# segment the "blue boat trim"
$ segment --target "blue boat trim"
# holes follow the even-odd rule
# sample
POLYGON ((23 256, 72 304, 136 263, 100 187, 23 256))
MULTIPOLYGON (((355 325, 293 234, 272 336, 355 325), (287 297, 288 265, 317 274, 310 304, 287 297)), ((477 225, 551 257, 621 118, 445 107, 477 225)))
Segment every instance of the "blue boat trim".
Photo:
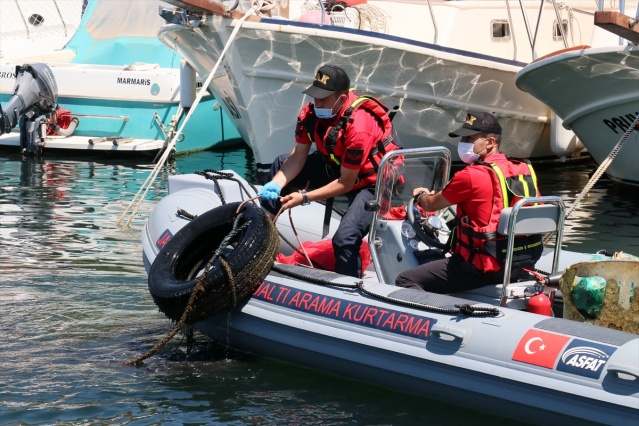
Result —
POLYGON ((616 347, 598 344, 578 339, 574 339, 563 352, 556 367, 557 371, 563 371, 568 373, 590 378, 597 379, 600 377, 605 365, 616 350, 616 347))

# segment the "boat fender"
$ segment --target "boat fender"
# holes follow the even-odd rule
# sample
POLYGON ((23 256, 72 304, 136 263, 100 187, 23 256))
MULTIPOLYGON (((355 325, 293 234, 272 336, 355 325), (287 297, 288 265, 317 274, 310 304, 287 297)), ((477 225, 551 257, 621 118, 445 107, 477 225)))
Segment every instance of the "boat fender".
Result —
POLYGON ((185 111, 188 111, 195 101, 196 95, 196 71, 190 64, 183 59, 180 63, 180 104, 185 111))
POLYGON ((573 132, 573 131, 565 128, 561 119, 553 113, 551 113, 550 128, 551 132, 550 139, 550 144, 552 152, 560 158, 564 158, 584 149, 584 146, 573 132))
POLYGON ((58 107, 49 117, 50 122, 47 126, 46 133, 47 136, 71 136, 79 124, 79 119, 73 115, 71 111, 58 107))
POLYGON ((76 128, 79 124, 79 119, 76 117, 72 117, 70 122, 67 128, 63 128, 57 125, 55 125, 53 129, 56 134, 62 136, 71 136, 74 132, 76 128))
POLYGON ((148 280, 149 291, 161 311, 172 321, 180 320, 188 304, 192 292, 198 285, 201 290, 186 323, 193 323, 223 312, 228 312, 244 299, 248 298, 271 270, 279 245, 277 230, 261 208, 252 203, 245 204, 240 214, 235 215, 240 202, 222 205, 201 214, 178 231, 166 244, 158 254, 150 268, 148 280), (221 251, 209 267, 210 260, 221 251))
POLYGON ((550 300, 543 292, 539 292, 539 293, 529 299, 527 311, 529 312, 547 316, 552 316, 552 304, 550 300))

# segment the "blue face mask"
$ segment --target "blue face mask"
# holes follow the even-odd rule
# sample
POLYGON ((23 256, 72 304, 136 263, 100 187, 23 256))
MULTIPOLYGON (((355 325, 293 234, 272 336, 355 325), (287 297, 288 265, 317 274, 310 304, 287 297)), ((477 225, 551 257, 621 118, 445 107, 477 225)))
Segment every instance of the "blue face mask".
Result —
POLYGON ((316 106, 314 106, 314 111, 317 118, 322 119, 330 119, 335 117, 337 113, 333 113, 333 109, 338 102, 340 101, 341 97, 336 100, 332 108, 320 108, 316 106))

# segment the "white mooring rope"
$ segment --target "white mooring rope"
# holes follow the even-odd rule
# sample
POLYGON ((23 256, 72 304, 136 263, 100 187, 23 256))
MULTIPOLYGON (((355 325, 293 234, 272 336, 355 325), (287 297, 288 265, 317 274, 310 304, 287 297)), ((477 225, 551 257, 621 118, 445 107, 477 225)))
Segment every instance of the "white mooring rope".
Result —
POLYGON ((150 189, 153 182, 169 156, 180 134, 192 115, 195 109, 204 95, 216 72, 223 58, 243 23, 249 16, 255 12, 255 7, 252 7, 239 20, 214 66, 207 79, 200 89, 188 113, 158 162, 139 190, 129 204, 116 223, 116 226, 128 227, 130 223, 140 206, 146 195, 150 189), (120 225, 128 213, 129 217, 123 225, 120 225))

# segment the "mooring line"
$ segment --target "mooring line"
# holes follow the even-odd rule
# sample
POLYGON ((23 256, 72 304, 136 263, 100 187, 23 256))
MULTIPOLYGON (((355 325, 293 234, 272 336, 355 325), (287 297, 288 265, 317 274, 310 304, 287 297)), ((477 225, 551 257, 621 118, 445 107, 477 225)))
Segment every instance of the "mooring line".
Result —
POLYGON ((182 133, 185 126, 188 122, 204 94, 207 90, 221 62, 232 43, 237 33, 246 19, 255 12, 256 8, 252 6, 238 22, 230 36, 216 63, 199 91, 193 104, 181 125, 171 141, 169 145, 152 171, 120 217, 116 222, 116 226, 120 226, 125 217, 129 215, 128 220, 121 226, 128 227, 133 218, 150 189, 153 182, 169 156, 172 149, 177 141, 178 137, 182 133))

